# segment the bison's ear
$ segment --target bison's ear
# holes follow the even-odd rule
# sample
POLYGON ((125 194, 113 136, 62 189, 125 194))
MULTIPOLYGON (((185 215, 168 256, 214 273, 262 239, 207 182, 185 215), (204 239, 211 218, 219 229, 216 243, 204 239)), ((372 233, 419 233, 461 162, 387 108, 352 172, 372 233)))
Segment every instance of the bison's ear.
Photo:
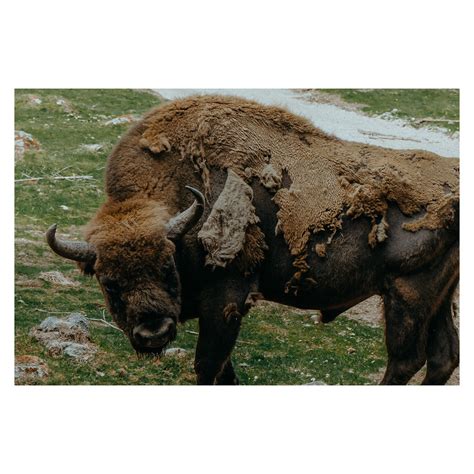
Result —
POLYGON ((208 218, 199 232, 198 237, 207 252, 206 265, 224 267, 234 259, 244 246, 248 226, 260 222, 255 213, 255 209, 252 203, 253 195, 252 188, 240 177, 236 173, 229 169, 225 185, 220 195, 216 201, 208 218))
POLYGON ((84 275, 92 276, 96 273, 92 264, 88 262, 79 262, 77 265, 80 270, 84 275))

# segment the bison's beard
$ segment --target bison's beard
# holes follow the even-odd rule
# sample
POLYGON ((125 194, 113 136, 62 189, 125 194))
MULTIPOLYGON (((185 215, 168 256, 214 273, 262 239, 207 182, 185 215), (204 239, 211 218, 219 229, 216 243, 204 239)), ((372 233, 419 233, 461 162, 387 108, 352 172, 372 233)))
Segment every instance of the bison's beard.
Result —
POLYGON ((156 359, 160 358, 165 355, 167 346, 168 346, 171 341, 170 341, 162 347, 158 349, 146 348, 134 348, 138 359, 156 359))

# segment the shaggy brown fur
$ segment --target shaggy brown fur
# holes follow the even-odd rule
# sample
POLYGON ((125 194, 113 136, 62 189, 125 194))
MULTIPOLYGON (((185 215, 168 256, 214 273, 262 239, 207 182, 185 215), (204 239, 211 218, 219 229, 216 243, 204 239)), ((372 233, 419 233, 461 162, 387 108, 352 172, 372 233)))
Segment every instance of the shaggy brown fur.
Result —
MULTIPOLYGON (((280 108, 263 106, 257 103, 236 98, 220 97, 196 97, 173 102, 150 112, 131 137, 145 150, 153 154, 159 165, 158 184, 140 178, 138 183, 146 183, 146 187, 138 192, 160 195, 162 190, 174 192, 173 184, 176 180, 168 182, 166 175, 168 167, 176 173, 176 161, 182 165, 188 160, 199 175, 208 197, 212 186, 209 169, 213 167, 231 169, 245 180, 256 176, 265 187, 275 192, 274 200, 278 206, 278 229, 282 231, 293 255, 297 258, 296 267, 302 271, 301 259, 305 260, 307 242, 312 233, 330 229, 338 229, 344 214, 353 218, 366 215, 372 220, 373 227, 368 236, 369 245, 373 246, 387 238, 387 225, 384 219, 389 202, 395 202, 405 215, 412 215, 422 210, 426 213, 408 226, 406 230, 437 229, 449 225, 453 218, 453 204, 459 200, 458 176, 459 168, 458 160, 446 160, 428 152, 392 150, 339 140, 316 129, 307 121, 280 108), (289 188, 281 186, 283 170, 287 172, 292 184, 289 188), (161 153, 173 152, 176 158, 166 164, 161 159, 161 153)), ((120 189, 120 194, 138 191, 137 177, 127 173, 109 180, 109 188, 120 189)), ((157 165, 146 161, 145 171, 156 171, 157 165)), ((133 164, 136 173, 138 163, 133 164)))
POLYGON ((176 312, 176 304, 158 283, 169 278, 169 269, 175 250, 175 245, 166 238, 165 226, 170 216, 162 204, 149 200, 139 198, 120 201, 109 200, 102 207, 88 226, 85 237, 96 249, 97 257, 93 265, 81 265, 84 273, 97 274, 110 312, 116 317, 121 328, 128 333, 136 322, 134 318, 125 313, 125 307, 131 307, 138 315, 160 310, 160 314, 167 314, 169 304, 174 317, 178 319, 176 312))

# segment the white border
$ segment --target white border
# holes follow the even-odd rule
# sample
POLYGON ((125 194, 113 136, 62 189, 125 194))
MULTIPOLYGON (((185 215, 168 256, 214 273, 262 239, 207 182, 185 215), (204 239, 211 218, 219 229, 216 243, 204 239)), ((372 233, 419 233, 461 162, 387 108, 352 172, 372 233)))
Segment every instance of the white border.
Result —
POLYGON ((364 472, 472 472, 471 439, 464 430, 472 427, 473 373, 471 275, 472 258, 468 220, 470 216, 473 145, 471 50, 471 14, 457 2, 426 1, 302 2, 173 2, 173 6, 144 1, 107 3, 87 0, 75 5, 57 1, 2 3, 0 36, 3 51, 0 104, 2 160, 0 188, 2 195, 2 313, 0 334, 2 466, 6 472, 84 473, 85 469, 118 473, 171 469, 175 471, 236 472, 260 470, 289 473, 310 470, 364 472), (462 103, 462 261, 461 274, 462 366, 460 387, 244 387, 234 388, 158 387, 13 387, 13 193, 13 89, 25 87, 427 87, 460 87, 462 103))

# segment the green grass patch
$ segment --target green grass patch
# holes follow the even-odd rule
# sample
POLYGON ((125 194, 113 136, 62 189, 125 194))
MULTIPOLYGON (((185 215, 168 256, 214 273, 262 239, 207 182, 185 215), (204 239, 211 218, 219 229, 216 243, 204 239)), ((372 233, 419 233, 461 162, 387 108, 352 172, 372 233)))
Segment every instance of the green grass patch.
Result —
POLYGON ((322 92, 334 94, 349 103, 360 104, 362 111, 372 115, 378 115, 389 112, 396 117, 412 120, 415 125, 434 125, 446 128, 451 132, 459 131, 459 89, 327 89, 322 92), (430 119, 426 122, 419 122, 424 119, 430 119))

